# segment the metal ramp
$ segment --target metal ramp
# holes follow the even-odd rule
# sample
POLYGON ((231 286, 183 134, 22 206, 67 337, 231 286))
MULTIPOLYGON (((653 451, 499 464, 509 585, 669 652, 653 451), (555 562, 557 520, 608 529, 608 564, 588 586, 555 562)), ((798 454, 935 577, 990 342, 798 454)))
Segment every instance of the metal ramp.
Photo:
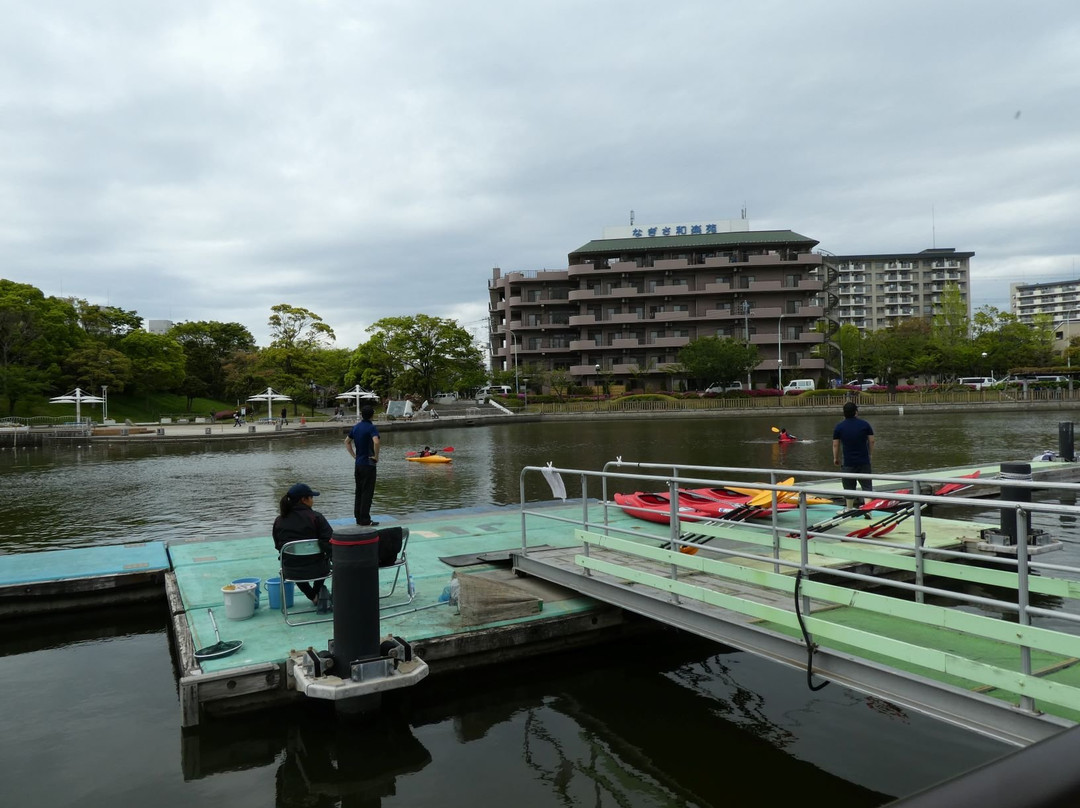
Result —
MULTIPOLYGON (((1027 520, 1018 517, 1019 547, 1001 556, 973 555, 986 524, 926 517, 922 512, 930 503, 973 507, 971 499, 934 499, 928 494, 896 495, 914 506, 913 519, 878 539, 846 535, 867 523, 860 517, 816 530, 804 497, 816 493, 814 484, 793 486, 764 485, 778 494, 805 494, 797 512, 754 523, 681 524, 675 510, 671 527, 632 525, 604 499, 583 506, 582 520, 572 528, 579 545, 575 550, 528 550, 528 526, 537 515, 522 508, 523 552, 515 558, 515 569, 666 624, 807 671, 809 687, 821 687, 827 680, 1020 747, 1053 735, 1080 720, 1080 620, 1075 613, 1080 590, 1080 571, 1030 558, 1027 520)), ((597 476, 606 495, 609 486, 680 487, 702 480, 727 484, 723 476, 707 478, 708 469, 665 466, 659 475, 559 470, 560 474, 581 476, 583 490, 597 476)), ((1080 515, 1076 506, 981 501, 978 508, 999 507, 1023 516, 1035 510, 1080 515)), ((758 470, 766 480, 776 471, 758 470)), ((934 484, 925 477, 924 492, 934 484)))

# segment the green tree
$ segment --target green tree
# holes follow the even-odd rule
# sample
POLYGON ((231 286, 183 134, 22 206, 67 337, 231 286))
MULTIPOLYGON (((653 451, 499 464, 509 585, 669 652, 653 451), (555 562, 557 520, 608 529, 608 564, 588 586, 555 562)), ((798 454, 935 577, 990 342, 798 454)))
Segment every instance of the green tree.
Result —
POLYGON ((696 339, 690 342, 679 351, 678 360, 692 378, 697 380, 702 387, 713 383, 727 385, 734 381, 744 379, 759 363, 757 347, 739 340, 710 336, 696 339))
POLYGON ((79 324, 90 338, 113 346, 126 335, 142 327, 142 318, 134 311, 126 311, 117 307, 92 304, 83 299, 67 298, 76 312, 79 324))
POLYGON ((968 308, 956 283, 948 283, 943 288, 938 308, 931 321, 931 350, 936 359, 934 363, 934 370, 941 379, 954 378, 970 372, 973 360, 977 353, 972 341, 973 333, 973 323, 968 314, 968 308))
POLYGON ((132 382, 134 370, 131 359, 120 351, 96 341, 88 341, 80 348, 75 350, 64 359, 63 370, 72 380, 74 386, 78 386, 90 392, 99 392, 101 386, 106 386, 115 393, 120 393, 132 382))
POLYGON ((429 398, 438 390, 462 390, 482 385, 484 378, 482 354, 473 343, 472 336, 453 320, 419 314, 411 316, 384 317, 368 328, 377 346, 371 353, 373 359, 382 354, 390 356, 402 368, 392 383, 399 387, 411 387, 429 398))
POLYGON ((147 394, 158 391, 174 390, 180 387, 185 375, 185 359, 184 350, 180 343, 167 335, 153 334, 140 330, 129 333, 120 342, 120 350, 131 360, 133 368, 133 383, 140 393, 147 394))
POLYGON ((293 348, 312 349, 324 346, 336 340, 333 329, 316 314, 304 308, 283 304, 279 304, 272 307, 268 323, 271 330, 271 346, 289 349, 293 348))
POLYGON ((56 387, 62 376, 61 361, 81 344, 84 334, 78 326, 75 310, 68 301, 46 296, 35 287, 0 278, 0 392, 7 400, 9 414, 14 414, 17 403, 28 397, 50 392, 60 392, 56 387))
POLYGON ((245 326, 237 323, 224 323, 213 321, 199 321, 176 324, 167 335, 183 346, 185 357, 185 377, 179 391, 187 396, 189 410, 195 397, 226 398, 226 382, 225 363, 234 353, 255 351, 255 339, 245 326))

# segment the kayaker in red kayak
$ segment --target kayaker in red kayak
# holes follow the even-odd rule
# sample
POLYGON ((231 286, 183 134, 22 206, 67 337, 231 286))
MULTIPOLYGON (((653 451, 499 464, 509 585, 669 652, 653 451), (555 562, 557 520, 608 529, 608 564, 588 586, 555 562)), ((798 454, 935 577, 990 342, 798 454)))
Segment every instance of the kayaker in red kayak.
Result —
POLYGON ((781 428, 778 435, 778 441, 782 443, 790 442, 794 442, 799 441, 797 437, 787 432, 786 428, 781 428))

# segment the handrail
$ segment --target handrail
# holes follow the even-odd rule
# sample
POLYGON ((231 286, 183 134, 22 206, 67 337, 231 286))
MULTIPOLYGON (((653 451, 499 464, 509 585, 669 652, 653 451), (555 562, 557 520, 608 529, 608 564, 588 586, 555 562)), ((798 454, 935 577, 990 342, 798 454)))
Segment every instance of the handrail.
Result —
MULTIPOLYGON (((863 642, 873 652, 894 658, 900 664, 915 662, 927 669, 1019 693, 1021 712, 1037 714, 1036 702, 1080 711, 1080 688, 1040 677, 1038 669, 1050 655, 1066 664, 1080 657, 1080 615, 1062 604, 1080 605, 1080 565, 1031 559, 1029 517, 1052 514, 1080 518, 1080 506, 934 495, 931 490, 947 479, 942 473, 874 474, 875 480, 911 484, 913 493, 886 495, 912 509, 913 538, 898 542, 889 538, 843 535, 812 524, 806 497, 813 495, 843 496, 835 487, 837 477, 857 476, 818 471, 799 471, 802 483, 781 485, 776 478, 786 470, 625 461, 618 457, 596 470, 526 467, 521 471, 522 552, 528 554, 528 517, 554 518, 525 502, 526 479, 538 472, 571 475, 580 480, 582 511, 580 518, 556 517, 574 526, 581 545, 578 574, 587 577, 600 573, 661 590, 671 603, 701 601, 795 630, 811 631, 816 644, 863 642), (917 650, 905 642, 836 625, 810 613, 811 601, 834 603, 1014 647, 1015 669, 928 647, 917 650), (992 558, 992 568, 970 567, 971 553, 926 541, 923 510, 930 505, 1017 513, 1014 556, 992 558), (749 485, 771 493, 773 506, 782 492, 797 497, 798 527, 780 519, 774 506, 769 522, 689 521, 680 518, 677 493, 682 488, 747 486, 747 475, 770 480, 749 485), (667 490, 670 504, 667 526, 629 528, 609 514, 611 490, 667 490), (689 574, 731 581, 797 596, 804 615, 796 625, 795 611, 723 593, 689 574), (959 586, 967 582, 1012 591, 1015 595, 965 592, 959 586), (610 553, 660 564, 652 570, 612 559, 610 553), (590 484, 600 488, 601 499, 589 499, 590 484), (978 606, 983 612, 974 615, 957 606, 978 606), (914 579, 897 580, 894 575, 915 572, 914 579), (798 587, 794 572, 806 577, 798 587), (1049 618, 1054 626, 1038 625, 1049 618)), ((1045 482, 985 477, 963 479, 974 488, 1047 489, 1045 482)), ((1052 488, 1080 494, 1080 483, 1054 481, 1052 488)), ((983 529, 968 541, 978 543, 983 529)), ((987 530, 998 525, 979 522, 987 530)))

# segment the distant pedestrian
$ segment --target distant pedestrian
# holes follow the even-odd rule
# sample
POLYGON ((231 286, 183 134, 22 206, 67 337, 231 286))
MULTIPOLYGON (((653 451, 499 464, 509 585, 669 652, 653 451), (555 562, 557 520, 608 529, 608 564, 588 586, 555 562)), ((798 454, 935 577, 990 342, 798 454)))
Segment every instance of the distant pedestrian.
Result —
MULTIPOLYGON (((871 471, 872 456, 875 443, 874 431, 870 424, 857 416, 858 406, 850 400, 843 405, 844 420, 838 423, 834 429, 833 438, 833 462, 845 473, 870 475, 871 471)), ((857 482, 864 491, 873 491, 872 479, 868 476, 854 478, 844 478, 841 483, 846 492, 855 490, 857 482)), ((845 495, 846 504, 849 509, 854 507, 855 497, 845 495)))
POLYGON ((234 420, 234 428, 238 427, 243 425, 243 420, 239 410, 233 412, 234 420))
POLYGON ((283 407, 281 411, 281 425, 288 425, 287 414, 287 407, 283 407))
POLYGON ((380 439, 378 431, 372 421, 374 410, 371 405, 364 405, 361 409, 361 420, 353 426, 344 442, 347 450, 354 459, 355 492, 354 497, 354 516, 357 524, 364 526, 377 526, 377 522, 372 521, 371 509, 377 474, 377 466, 380 450, 380 439))

